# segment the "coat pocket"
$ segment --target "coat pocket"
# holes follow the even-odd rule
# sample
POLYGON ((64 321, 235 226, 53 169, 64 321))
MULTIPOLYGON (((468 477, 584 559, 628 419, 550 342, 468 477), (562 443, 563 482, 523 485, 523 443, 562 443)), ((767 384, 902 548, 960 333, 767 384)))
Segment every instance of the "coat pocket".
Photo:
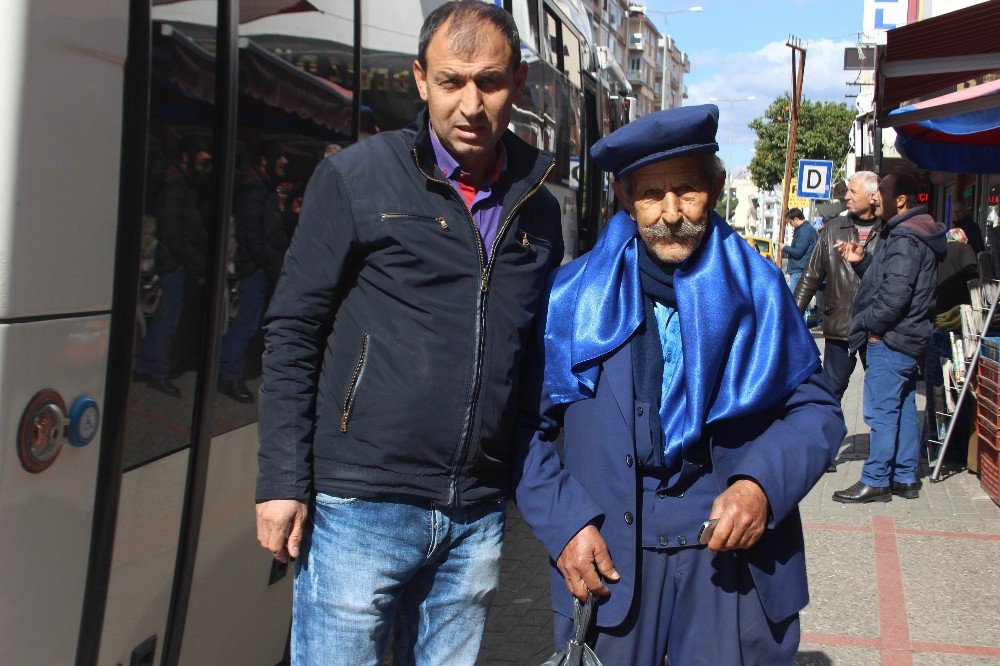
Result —
POLYGON ((358 388, 362 380, 368 357, 371 338, 371 334, 365 333, 363 336, 360 354, 344 399, 340 429, 341 433, 346 433, 348 424, 358 388))
POLYGON ((416 221, 431 222, 436 223, 443 231, 450 232, 451 228, 443 216, 435 216, 404 213, 382 213, 380 216, 380 222, 404 222, 408 220, 416 221))

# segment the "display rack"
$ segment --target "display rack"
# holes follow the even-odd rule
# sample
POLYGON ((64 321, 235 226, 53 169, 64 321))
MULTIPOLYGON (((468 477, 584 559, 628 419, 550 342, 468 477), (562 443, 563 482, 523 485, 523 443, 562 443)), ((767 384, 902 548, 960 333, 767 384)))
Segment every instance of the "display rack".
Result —
MULTIPOLYGON (((987 312, 980 331, 972 335, 976 341, 973 353, 966 366, 964 377, 962 381, 958 383, 958 395, 952 412, 941 412, 934 410, 937 418, 944 417, 948 419, 948 425, 944 436, 939 440, 932 437, 928 433, 927 442, 939 444, 940 448, 936 461, 932 462, 933 470, 930 476, 931 483, 940 481, 941 470, 945 455, 961 409, 976 371, 982 348, 982 340, 989 332, 998 301, 1000 301, 1000 294, 995 294, 988 308, 980 307, 975 309, 987 312)), ((982 281, 1000 284, 999 280, 986 280, 982 281)), ((988 290, 982 289, 984 296, 988 290)))

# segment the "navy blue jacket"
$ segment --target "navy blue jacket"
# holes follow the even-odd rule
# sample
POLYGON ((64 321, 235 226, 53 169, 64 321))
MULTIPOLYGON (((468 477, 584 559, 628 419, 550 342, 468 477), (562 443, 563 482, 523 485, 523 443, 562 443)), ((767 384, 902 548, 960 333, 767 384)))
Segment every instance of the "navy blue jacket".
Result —
MULTIPOLYGON (((515 471, 515 499, 529 525, 554 562, 570 539, 589 522, 597 523, 622 580, 610 585, 611 594, 596 616, 600 626, 613 627, 623 622, 631 606, 636 580, 640 536, 638 467, 634 466, 637 453, 631 344, 626 343, 603 362, 594 397, 554 408, 545 391, 539 371, 533 372, 531 390, 525 389, 515 471), (553 445, 561 426, 564 430, 564 449, 561 461, 553 445)), ((776 622, 795 614, 808 603, 802 527, 797 506, 833 460, 846 431, 840 407, 819 370, 787 397, 751 416, 715 424, 706 428, 704 441, 685 454, 685 464, 698 464, 699 447, 707 447, 720 493, 738 477, 751 477, 761 485, 767 496, 772 519, 760 541, 740 555, 745 557, 767 616, 776 622)), ((551 591, 554 610, 572 617, 572 599, 558 570, 553 567, 551 591)), ((698 514, 690 520, 700 522, 709 517, 698 514)), ((531 354, 544 354, 539 345, 531 354)))
POLYGON ((456 507, 504 498, 509 488, 520 362, 550 268, 559 264, 563 251, 558 202, 542 185, 554 159, 505 132, 508 187, 503 203, 500 229, 488 261, 484 261, 477 230, 465 203, 436 166, 424 113, 413 127, 373 136, 320 163, 310 182, 297 227, 265 319, 266 334, 259 413, 260 446, 257 499, 308 498, 314 490, 349 496, 413 498, 456 507))
POLYGON ((811 223, 805 221, 794 231, 792 243, 783 249, 783 253, 788 259, 786 273, 803 272, 808 264, 810 257, 818 239, 818 233, 811 223))
POLYGON ((945 230, 920 206, 893 217, 886 224, 874 253, 868 254, 854 267, 861 280, 853 305, 854 312, 849 340, 850 348, 855 351, 865 345, 869 332, 880 336, 889 348, 918 359, 924 354, 931 333, 937 283, 937 262, 946 255, 945 230))

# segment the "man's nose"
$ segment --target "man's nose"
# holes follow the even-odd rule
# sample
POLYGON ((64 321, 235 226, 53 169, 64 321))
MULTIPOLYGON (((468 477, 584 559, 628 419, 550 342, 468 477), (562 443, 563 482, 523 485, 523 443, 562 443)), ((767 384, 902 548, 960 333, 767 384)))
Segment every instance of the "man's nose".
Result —
POLYGON ((481 111, 483 107, 483 99, 481 91, 474 81, 469 81, 462 90, 460 105, 460 111, 467 117, 478 115, 481 111))
POLYGON ((661 217, 667 224, 675 224, 680 222, 682 215, 680 205, 680 199, 674 192, 667 191, 661 201, 661 217))

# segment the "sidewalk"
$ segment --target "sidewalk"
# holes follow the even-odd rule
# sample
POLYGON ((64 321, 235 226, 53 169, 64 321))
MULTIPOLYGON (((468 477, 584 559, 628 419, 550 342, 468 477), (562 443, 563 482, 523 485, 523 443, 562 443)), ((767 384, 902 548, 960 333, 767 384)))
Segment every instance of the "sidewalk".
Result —
MULTIPOLYGON (((801 615, 802 642, 796 664, 848 666, 1000 665, 1000 509, 985 495, 975 476, 961 470, 933 485, 925 477, 920 497, 914 501, 895 498, 889 503, 845 505, 831 501, 832 493, 857 481, 868 449, 868 430, 863 421, 861 403, 863 376, 859 365, 843 402, 848 433, 837 460, 837 473, 827 473, 800 505, 804 522, 811 602, 801 615)), ((509 515, 500 589, 488 621, 479 663, 538 665, 552 653, 547 558, 512 505, 509 515)))

